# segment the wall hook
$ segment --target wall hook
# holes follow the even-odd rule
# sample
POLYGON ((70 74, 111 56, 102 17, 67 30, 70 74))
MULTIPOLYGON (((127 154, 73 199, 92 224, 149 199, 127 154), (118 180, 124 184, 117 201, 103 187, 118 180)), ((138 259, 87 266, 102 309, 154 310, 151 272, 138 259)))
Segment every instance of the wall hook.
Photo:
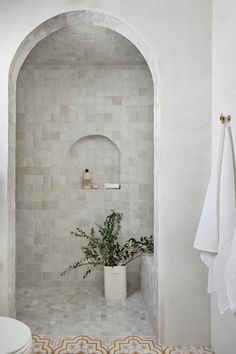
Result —
POLYGON ((220 115, 220 119, 223 125, 226 121, 229 122, 231 121, 231 115, 226 116, 228 117, 224 116, 223 115, 223 114, 220 115))

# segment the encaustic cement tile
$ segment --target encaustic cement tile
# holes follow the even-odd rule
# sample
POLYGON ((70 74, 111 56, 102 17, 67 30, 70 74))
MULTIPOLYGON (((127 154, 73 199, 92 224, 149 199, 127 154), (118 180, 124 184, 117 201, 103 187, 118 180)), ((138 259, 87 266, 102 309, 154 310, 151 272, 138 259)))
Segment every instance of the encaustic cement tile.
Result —
POLYGON ((35 354, 214 354, 214 351, 209 347, 204 346, 200 347, 173 347, 175 346, 162 347, 156 344, 155 340, 151 337, 139 337, 135 336, 119 337, 100 337, 78 336, 47 336, 33 335, 33 342, 32 353, 35 354))
POLYGON ((58 337, 33 335, 33 342, 32 353, 36 354, 98 354, 108 354, 107 347, 107 338, 94 338, 86 336, 72 336, 58 337))
POLYGON ((154 340, 150 338, 139 337, 135 337, 127 336, 129 337, 121 338, 114 338, 110 340, 110 343, 109 354, 157 354, 162 353, 161 348, 155 344, 154 340))

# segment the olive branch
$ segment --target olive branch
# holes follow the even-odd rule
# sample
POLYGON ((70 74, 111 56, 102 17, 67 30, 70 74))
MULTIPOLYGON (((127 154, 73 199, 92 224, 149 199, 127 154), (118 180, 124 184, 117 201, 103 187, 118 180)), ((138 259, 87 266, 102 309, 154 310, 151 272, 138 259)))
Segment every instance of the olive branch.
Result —
POLYGON ((82 259, 68 266, 65 270, 60 273, 60 276, 64 276, 71 271, 82 267, 86 267, 86 270, 83 276, 85 278, 97 267, 101 265, 114 267, 115 266, 124 266, 140 257, 146 253, 153 253, 154 249, 153 235, 142 237, 137 241, 133 236, 121 244, 119 241, 119 235, 121 227, 122 214, 111 209, 111 213, 105 219, 103 225, 96 225, 98 233, 96 237, 94 229, 92 227, 89 234, 77 227, 76 230, 71 232, 72 237, 87 239, 87 245, 81 248, 85 256, 82 259))

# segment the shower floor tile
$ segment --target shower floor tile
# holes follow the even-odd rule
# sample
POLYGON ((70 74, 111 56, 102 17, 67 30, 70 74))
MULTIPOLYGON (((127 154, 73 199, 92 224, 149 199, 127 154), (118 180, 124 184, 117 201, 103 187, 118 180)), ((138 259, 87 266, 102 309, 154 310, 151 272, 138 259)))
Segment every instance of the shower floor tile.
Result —
POLYGON ((111 301, 104 299, 103 295, 101 290, 96 288, 87 289, 81 288, 58 287, 41 288, 37 287, 17 289, 16 303, 17 305, 17 318, 25 323, 30 327, 33 334, 54 335, 86 335, 98 337, 99 336, 153 336, 154 332, 150 323, 141 292, 136 292, 132 294, 124 301, 111 301))

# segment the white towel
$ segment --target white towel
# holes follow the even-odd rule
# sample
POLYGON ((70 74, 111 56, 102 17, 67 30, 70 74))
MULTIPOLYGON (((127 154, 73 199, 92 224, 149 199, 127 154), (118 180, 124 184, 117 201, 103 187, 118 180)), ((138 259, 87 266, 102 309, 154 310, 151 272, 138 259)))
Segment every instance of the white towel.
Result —
MULTIPOLYGON (((228 253, 229 253, 229 257, 226 268, 225 275, 225 280, 227 287, 227 291, 229 302, 230 308, 233 313, 236 314, 236 228, 235 228, 233 236, 233 238, 230 242, 228 253)), ((235 157, 233 153, 234 165, 235 189, 234 191, 236 195, 236 182, 235 161, 235 157)), ((230 135, 232 147, 232 148, 234 152, 232 133, 230 130, 230 135)), ((234 201, 236 205, 236 196, 234 200, 234 201)), ((235 204, 234 207, 236 207, 235 204)))
POLYGON ((236 227, 235 190, 235 166, 233 144, 230 123, 223 123, 222 128, 218 152, 218 157, 216 163, 214 164, 202 213, 194 245, 197 248, 201 251, 201 260, 209 267, 208 288, 208 292, 216 291, 218 305, 221 313, 225 312, 230 306, 230 295, 228 289, 235 288, 236 295, 236 282, 232 283, 230 279, 232 278, 232 271, 227 279, 226 272, 233 240, 235 225, 236 227))
POLYGON ((202 212, 198 227, 197 233, 194 244, 194 247, 202 251, 211 252, 217 253, 219 246, 219 224, 218 207, 219 189, 221 169, 222 162, 222 158, 225 136, 226 124, 222 124, 221 132, 220 137, 218 149, 218 153, 214 162, 206 195, 202 212))
POLYGON ((227 286, 227 290, 229 301, 231 311, 235 314, 236 314, 236 231, 234 232, 233 243, 230 252, 228 263, 226 269, 225 275, 225 279, 227 286))

